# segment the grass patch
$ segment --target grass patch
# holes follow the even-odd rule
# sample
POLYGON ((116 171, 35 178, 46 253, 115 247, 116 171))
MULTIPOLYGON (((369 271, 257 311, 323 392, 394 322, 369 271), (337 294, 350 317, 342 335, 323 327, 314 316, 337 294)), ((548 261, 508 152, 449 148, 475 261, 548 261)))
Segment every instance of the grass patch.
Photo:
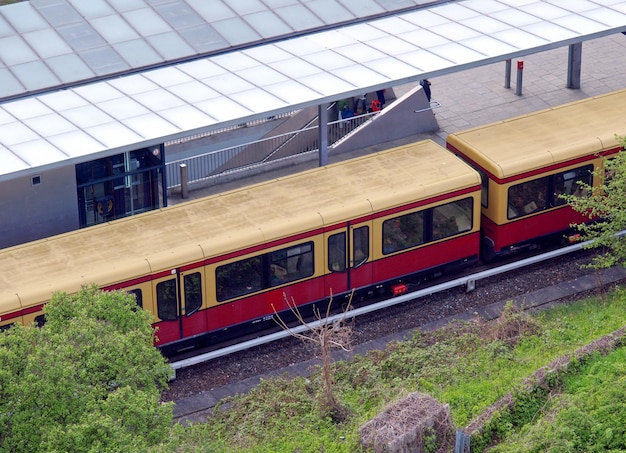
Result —
MULTIPOLYGON (((415 391, 425 393, 450 406, 452 418, 457 427, 464 427, 504 396, 523 387, 529 376, 542 367, 626 325, 626 292, 618 289, 605 298, 593 298, 540 313, 532 318, 510 307, 500 321, 490 323, 476 322, 452 325, 432 333, 418 333, 405 341, 391 344, 385 351, 373 351, 350 361, 335 363, 336 397, 346 409, 346 415, 339 424, 324 416, 319 404, 321 384, 319 374, 315 372, 309 379, 284 377, 265 381, 249 394, 224 401, 208 423, 189 427, 175 426, 170 441, 158 451, 267 452, 366 452, 359 442, 358 428, 393 402, 415 391)), ((579 401, 565 391, 557 397, 552 390, 540 388, 519 399, 517 410, 513 416, 495 416, 496 438, 511 440, 498 445, 498 451, 547 451, 545 442, 557 439, 557 434, 569 442, 568 434, 582 426, 595 426, 610 415, 626 427, 626 403, 615 405, 626 389, 616 386, 608 401, 599 397, 612 381, 625 379, 604 369, 623 369, 618 355, 609 366, 600 361, 608 358, 598 356, 580 366, 575 375, 563 377, 562 389, 586 388, 579 401), (578 406, 584 400, 596 402, 594 408, 578 406), (563 425, 543 432, 555 420, 563 425), (519 448, 531 445, 531 437, 538 447, 519 448)), ((573 444, 585 447, 557 451, 608 451, 590 448, 591 443, 611 447, 623 441, 623 429, 619 433, 619 424, 612 424, 597 432, 581 435, 582 439, 573 444)), ((620 348, 613 354, 625 354, 620 348)))

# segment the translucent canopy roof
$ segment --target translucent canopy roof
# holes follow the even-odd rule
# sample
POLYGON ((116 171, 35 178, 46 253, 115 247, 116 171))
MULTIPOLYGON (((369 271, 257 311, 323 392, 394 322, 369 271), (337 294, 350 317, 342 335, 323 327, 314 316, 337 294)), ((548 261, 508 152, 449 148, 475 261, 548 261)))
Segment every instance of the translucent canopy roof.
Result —
POLYGON ((309 31, 436 2, 433 0, 172 0, 32 0, 0 7, 0 99, 7 98, 113 75, 240 47, 283 36, 292 36, 309 31))
MULTIPOLYGON (((466 0, 427 8, 229 52, 205 58, 0 104, 0 181, 40 171, 44 168, 71 164, 142 147, 152 146, 169 140, 283 112, 315 105, 384 88, 578 42, 626 30, 626 0, 553 0, 549 1, 491 0, 466 0)), ((165 0, 151 0, 151 4, 170 4, 165 0)), ((120 4, 132 4, 138 1, 119 0, 120 4)), ((247 2, 230 0, 242 6, 247 2)))

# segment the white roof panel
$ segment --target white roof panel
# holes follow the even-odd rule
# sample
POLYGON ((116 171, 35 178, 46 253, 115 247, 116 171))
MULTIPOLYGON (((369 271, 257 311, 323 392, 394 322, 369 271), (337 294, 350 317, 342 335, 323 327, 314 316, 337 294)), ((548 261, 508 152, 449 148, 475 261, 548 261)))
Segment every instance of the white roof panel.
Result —
POLYGON ((86 105, 75 108, 64 109, 61 113, 66 119, 74 124, 80 129, 84 129, 95 126, 110 123, 113 119, 113 118, 97 107, 93 105, 86 105))
POLYGON ((215 120, 191 105, 186 104, 181 106, 168 109, 159 113, 166 120, 180 129, 178 130, 189 130, 204 127, 208 124, 214 124, 215 120))
MULTIPOLYGON (((0 104, 0 153, 12 164, 0 166, 0 180, 40 170, 43 166, 65 165, 93 152, 101 156, 158 144, 169 140, 283 112, 316 105, 437 75, 566 45, 626 30, 626 0, 571 1, 495 0, 465 0, 330 30, 261 45, 89 84, 0 104)), ((145 25, 158 34, 166 29, 177 37, 158 50, 164 49, 185 35, 172 31, 183 23, 196 23, 204 14, 197 0, 160 1, 133 0, 137 8, 123 11, 132 16, 147 8, 161 19, 145 25), (186 13, 180 18, 171 15, 180 10, 186 13)), ((279 7, 281 0, 267 0, 253 4, 274 6, 291 26, 300 20, 284 9, 292 5, 303 7, 301 0, 292 0, 279 7)), ((237 0, 214 0, 217 11, 233 11, 244 4, 237 0)), ((104 16, 96 16, 107 8, 100 3, 89 10, 96 24, 106 21, 104 16)), ((0 34, 15 27, 0 8, 0 34)), ((15 84, 32 81, 11 79, 15 64, 10 71, 0 72, 0 80, 15 84)), ((116 0, 105 1, 120 12, 124 5, 116 0)), ((44 0, 30 0, 41 9, 50 2, 44 0)), ((361 3, 368 8, 384 3, 373 0, 361 3)), ((334 0, 326 0, 315 5, 331 5, 334 0)))
POLYGON ((60 149, 53 145, 50 141, 41 139, 36 139, 31 141, 24 141, 12 146, 12 151, 16 154, 23 160, 32 166, 36 164, 43 166, 47 164, 52 164, 60 160, 70 157, 61 152, 60 149))
POLYGON ((145 138, 131 130, 126 126, 119 122, 110 122, 85 128, 84 131, 91 136, 97 141, 103 145, 102 149, 122 148, 127 147, 129 143, 136 143, 140 142, 145 138))
MULTIPOLYGON (((19 146, 26 142, 30 142, 39 138, 37 134, 19 121, 13 121, 0 125, 0 144, 13 151, 16 155, 21 156, 18 150, 19 146)), ((39 163, 28 161, 31 165, 35 166, 39 163)), ((4 169, 0 169, 1 173, 4 169)))
POLYGON ((74 130, 69 132, 52 136, 47 140, 58 149, 63 149, 70 153, 69 156, 71 157, 88 156, 94 153, 99 152, 106 148, 99 142, 83 131, 79 130, 74 130))
POLYGON ((11 151, 5 148, 0 145, 0 162, 2 162, 2 166, 5 171, 11 173, 29 169, 31 167, 19 157, 11 151))
POLYGON ((54 113, 30 118, 22 121, 26 125, 41 137, 45 139, 61 133, 76 131, 76 127, 60 115, 54 113))
POLYGON ((30 98, 22 101, 16 101, 7 103, 1 106, 9 113, 19 120, 23 120, 37 116, 52 113, 52 109, 38 99, 34 98, 30 98))

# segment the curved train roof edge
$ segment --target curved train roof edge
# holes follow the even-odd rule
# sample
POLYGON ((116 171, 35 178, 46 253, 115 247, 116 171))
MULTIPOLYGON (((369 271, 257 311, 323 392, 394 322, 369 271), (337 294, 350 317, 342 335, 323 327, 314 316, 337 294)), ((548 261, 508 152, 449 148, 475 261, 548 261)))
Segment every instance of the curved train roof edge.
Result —
POLYGON ((581 100, 469 129, 448 135, 446 142, 499 179, 506 179, 550 165, 564 162, 619 146, 615 136, 626 136, 626 89, 581 100), (562 140, 566 136, 570 140, 562 140))

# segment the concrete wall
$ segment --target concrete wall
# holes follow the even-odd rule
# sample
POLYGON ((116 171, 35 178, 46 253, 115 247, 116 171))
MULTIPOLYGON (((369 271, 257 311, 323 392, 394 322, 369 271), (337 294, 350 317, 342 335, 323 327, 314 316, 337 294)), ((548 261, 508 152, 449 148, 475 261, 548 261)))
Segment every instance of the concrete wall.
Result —
POLYGON ((329 151, 333 153, 349 152, 406 137, 411 135, 439 130, 439 126, 432 111, 421 86, 417 85, 383 110, 373 120, 357 130, 351 135, 334 145, 329 151))
POLYGON ((0 182, 0 248, 6 247, 77 229, 79 225, 75 169, 73 165, 65 168, 51 170, 40 174, 40 184, 32 185, 32 176, 19 178, 6 182, 0 182))

